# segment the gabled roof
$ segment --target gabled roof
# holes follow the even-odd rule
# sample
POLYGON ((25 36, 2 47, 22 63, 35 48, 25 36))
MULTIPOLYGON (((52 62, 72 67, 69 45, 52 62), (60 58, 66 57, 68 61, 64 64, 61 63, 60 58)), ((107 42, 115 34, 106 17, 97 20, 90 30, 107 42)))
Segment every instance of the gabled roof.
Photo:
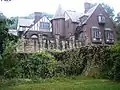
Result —
POLYGON ((64 10, 62 8, 60 4, 59 3, 58 9, 56 11, 55 16, 54 14, 53 19, 64 18, 65 18, 64 14, 64 10))
POLYGON ((37 22, 32 21, 34 22, 34 23, 30 25, 29 29, 28 29, 24 32, 24 36, 32 27, 44 17, 45 17, 50 21, 48 17, 45 16, 47 15, 44 15, 40 18, 39 19, 37 22))
POLYGON ((18 25, 21 26, 29 26, 33 23, 34 19, 30 19, 20 18, 18 20, 18 25))
POLYGON ((80 13, 79 13, 75 11, 68 10, 64 12, 67 13, 67 14, 70 18, 72 21, 73 22, 79 22, 79 18, 84 14, 80 13))
POLYGON ((84 14, 90 16, 96 9, 100 4, 98 4, 96 5, 90 9, 89 8, 88 12, 87 12, 84 14))
POLYGON ((94 12, 96 9, 100 4, 97 4, 97 5, 93 7, 89 10, 88 9, 88 13, 87 11, 84 15, 89 17, 81 24, 85 24, 94 12))

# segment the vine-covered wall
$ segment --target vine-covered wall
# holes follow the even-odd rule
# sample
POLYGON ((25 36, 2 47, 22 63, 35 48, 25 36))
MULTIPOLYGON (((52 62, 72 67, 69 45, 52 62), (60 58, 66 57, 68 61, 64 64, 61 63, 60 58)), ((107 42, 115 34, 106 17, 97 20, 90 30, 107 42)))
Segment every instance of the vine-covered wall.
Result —
POLYGON ((7 78, 38 78, 42 77, 43 78, 57 76, 64 76, 77 75, 81 75, 90 76, 98 78, 107 78, 116 80, 120 80, 119 78, 120 76, 120 72, 119 74, 120 68, 119 70, 120 66, 120 53, 114 49, 111 49, 111 47, 103 46, 87 46, 76 49, 72 49, 67 51, 51 51, 53 50, 47 51, 49 50, 36 53, 11 53, 4 53, 0 61, 0 67, 1 73, 0 73, 2 77, 7 78))

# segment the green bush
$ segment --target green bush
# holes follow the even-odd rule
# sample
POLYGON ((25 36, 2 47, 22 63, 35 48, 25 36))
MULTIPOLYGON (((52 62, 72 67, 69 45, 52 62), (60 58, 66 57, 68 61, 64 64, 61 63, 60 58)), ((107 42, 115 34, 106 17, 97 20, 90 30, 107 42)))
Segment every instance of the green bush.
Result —
POLYGON ((97 78, 106 78, 120 81, 120 44, 119 42, 116 44, 111 48, 112 47, 102 46, 88 46, 82 47, 78 49, 74 49, 66 51, 55 51, 57 50, 49 51, 43 51, 35 53, 16 53, 15 50, 15 46, 11 46, 14 44, 9 44, 4 51, 4 52, 1 59, 0 57, 0 76, 7 78, 28 78, 33 79, 42 77, 43 78, 57 76, 61 76, 80 75, 91 76, 97 78))
POLYGON ((9 54, 11 53, 6 54, 4 58, 2 59, 4 62, 3 66, 4 68, 4 76, 7 78, 34 78, 43 77, 43 78, 47 77, 51 77, 54 70, 52 69, 54 69, 54 65, 52 65, 56 62, 53 56, 52 57, 49 53, 45 52, 42 52, 38 53, 31 54, 23 53, 13 53, 13 55, 9 54))
POLYGON ((78 75, 83 74, 87 76, 89 75, 90 76, 94 76, 96 77, 99 73, 97 71, 96 67, 99 68, 100 70, 103 68, 101 68, 103 64, 104 60, 104 52, 106 48, 105 46, 91 46, 89 47, 85 46, 87 47, 82 47, 78 49, 73 49, 68 51, 56 53, 57 52, 51 52, 52 55, 56 58, 59 63, 57 67, 55 72, 58 73, 60 73, 64 75, 78 75), (96 69, 96 71, 95 70, 93 69, 96 69))
POLYGON ((104 56, 104 62, 105 62, 102 68, 103 68, 101 72, 101 76, 102 78, 106 78, 111 79, 116 81, 120 81, 120 42, 117 42, 116 44, 111 47, 113 48, 107 49, 106 50, 104 56))
POLYGON ((118 41, 112 48, 112 53, 111 54, 113 62, 113 66, 111 70, 112 74, 114 80, 119 81, 120 81, 120 41, 118 41))

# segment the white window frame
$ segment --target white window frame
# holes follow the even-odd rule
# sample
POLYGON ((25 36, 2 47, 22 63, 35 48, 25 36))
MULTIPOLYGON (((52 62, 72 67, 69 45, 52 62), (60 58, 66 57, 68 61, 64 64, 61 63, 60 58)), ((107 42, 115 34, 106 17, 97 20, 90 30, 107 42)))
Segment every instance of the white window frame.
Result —
POLYGON ((109 42, 110 41, 114 42, 114 37, 112 29, 108 28, 105 28, 105 31, 107 31, 107 36, 104 37, 106 37, 106 41, 109 42))
POLYGON ((104 15, 100 14, 98 17, 98 22, 101 23, 105 23, 106 19, 104 15))
POLYGON ((92 40, 97 41, 95 40, 100 39, 100 41, 102 41, 101 36, 101 32, 99 28, 95 26, 94 26, 90 29, 92 29, 92 33, 91 37, 92 35, 92 40), (94 30, 95 29, 97 30, 94 30))

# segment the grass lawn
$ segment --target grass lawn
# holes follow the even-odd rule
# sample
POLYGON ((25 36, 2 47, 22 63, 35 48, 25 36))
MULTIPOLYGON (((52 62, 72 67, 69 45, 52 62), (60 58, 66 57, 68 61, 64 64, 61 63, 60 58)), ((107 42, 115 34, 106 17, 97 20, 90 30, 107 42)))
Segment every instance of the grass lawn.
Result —
POLYGON ((46 79, 32 80, 20 80, 22 79, 16 80, 2 81, 0 84, 0 90, 120 90, 120 83, 113 82, 108 80, 98 79, 87 78, 85 77, 78 76, 74 77, 55 77, 50 79, 46 79))

